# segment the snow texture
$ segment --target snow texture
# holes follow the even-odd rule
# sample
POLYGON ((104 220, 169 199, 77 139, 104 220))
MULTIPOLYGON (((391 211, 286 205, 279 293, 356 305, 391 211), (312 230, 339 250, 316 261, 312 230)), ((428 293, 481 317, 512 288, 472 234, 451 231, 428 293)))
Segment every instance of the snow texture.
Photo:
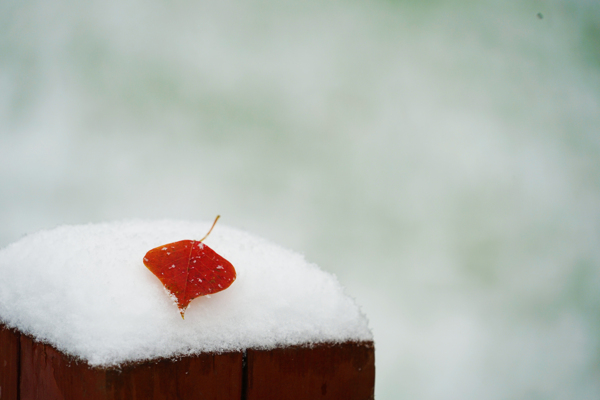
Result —
POLYGON ((53 346, 66 353, 87 361, 91 366, 110 366, 126 362, 206 352, 219 352, 310 343, 373 340, 367 320, 353 300, 346 295, 335 277, 305 260, 302 256, 247 233, 218 224, 204 243, 233 264, 237 272, 237 279, 228 290, 193 300, 182 319, 175 304, 157 278, 143 265, 142 258, 148 250, 177 240, 202 238, 210 227, 210 223, 174 221, 126 221, 120 222, 59 227, 27 236, 0 251, 0 321, 53 346))

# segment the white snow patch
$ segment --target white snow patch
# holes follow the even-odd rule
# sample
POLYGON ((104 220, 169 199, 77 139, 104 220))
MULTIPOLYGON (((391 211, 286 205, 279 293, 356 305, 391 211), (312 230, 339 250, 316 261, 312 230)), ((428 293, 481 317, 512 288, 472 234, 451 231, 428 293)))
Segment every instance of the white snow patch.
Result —
POLYGON ((141 262, 147 250, 179 240, 201 238, 210 227, 209 223, 174 221, 127 221, 75 226, 64 226, 30 235, 0 250, 0 321, 95 366, 107 366, 126 362, 204 352, 232 351, 255 347, 262 348, 306 343, 372 340, 367 320, 353 300, 346 295, 336 278, 308 262, 300 255, 252 235, 220 224, 206 240, 206 244, 233 264, 237 272, 237 279, 227 290, 193 300, 183 321, 173 300, 166 294, 163 285, 141 262))

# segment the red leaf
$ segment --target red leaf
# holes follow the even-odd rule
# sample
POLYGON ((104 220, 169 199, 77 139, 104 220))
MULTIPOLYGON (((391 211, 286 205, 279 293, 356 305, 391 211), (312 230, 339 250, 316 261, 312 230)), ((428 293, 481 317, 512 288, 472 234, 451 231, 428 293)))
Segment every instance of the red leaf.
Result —
POLYGON ((191 300, 197 297, 216 293, 229 287, 236 278, 236 272, 232 264, 215 252, 209 247, 200 241, 190 240, 184 240, 157 247, 147 252, 144 258, 144 263, 148 269, 156 275, 170 293, 175 296, 182 317, 191 300))

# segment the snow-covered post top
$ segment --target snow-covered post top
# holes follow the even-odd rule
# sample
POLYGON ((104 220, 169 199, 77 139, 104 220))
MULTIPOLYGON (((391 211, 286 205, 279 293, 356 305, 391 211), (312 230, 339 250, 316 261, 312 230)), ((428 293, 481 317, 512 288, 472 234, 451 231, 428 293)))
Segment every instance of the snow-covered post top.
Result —
POLYGON ((336 278, 308 262, 301 256, 250 234, 220 224, 204 242, 236 267, 237 279, 228 289, 213 295, 200 297, 190 302, 183 321, 175 303, 166 293, 162 284, 144 265, 142 260, 147 251, 162 244, 203 237, 212 224, 175 221, 128 221, 122 222, 60 227, 27 236, 0 251, 0 322, 52 345, 63 352, 86 361, 93 366, 110 366, 126 362, 207 352, 235 351, 250 348, 269 348, 299 344, 373 340, 367 320, 353 300, 346 295, 336 278))

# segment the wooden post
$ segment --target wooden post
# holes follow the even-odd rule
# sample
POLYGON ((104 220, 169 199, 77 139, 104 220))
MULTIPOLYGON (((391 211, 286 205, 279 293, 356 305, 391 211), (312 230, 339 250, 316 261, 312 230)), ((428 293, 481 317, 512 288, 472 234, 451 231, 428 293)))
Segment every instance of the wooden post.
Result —
POLYGON ((0 324, 0 400, 19 400, 19 395, 18 391, 19 385, 19 372, 20 344, 19 339, 20 335, 17 331, 6 328, 4 325, 0 324))
POLYGON ((373 342, 347 342, 339 344, 322 344, 311 346, 296 346, 265 350, 247 350, 246 400, 301 400, 315 399, 372 400, 374 396, 375 372, 373 342))
POLYGON ((87 363, 73 359, 49 345, 38 342, 27 336, 5 328, 0 323, 0 400, 205 400, 311 400, 315 399, 332 400, 372 400, 374 396, 375 368, 374 359, 374 347, 372 342, 349 342, 338 344, 322 344, 311 346, 295 346, 266 350, 249 349, 244 352, 233 352, 218 354, 205 353, 171 360, 167 359, 127 364, 117 368, 92 368, 87 363))
POLYGON ((75 360, 50 346, 37 342, 26 336, 21 336, 21 353, 20 400, 186 400, 198 399, 215 400, 241 400, 243 352, 235 352, 216 354, 205 353, 198 355, 182 357, 175 360, 164 359, 125 365, 120 368, 92 368, 87 363, 75 360))

